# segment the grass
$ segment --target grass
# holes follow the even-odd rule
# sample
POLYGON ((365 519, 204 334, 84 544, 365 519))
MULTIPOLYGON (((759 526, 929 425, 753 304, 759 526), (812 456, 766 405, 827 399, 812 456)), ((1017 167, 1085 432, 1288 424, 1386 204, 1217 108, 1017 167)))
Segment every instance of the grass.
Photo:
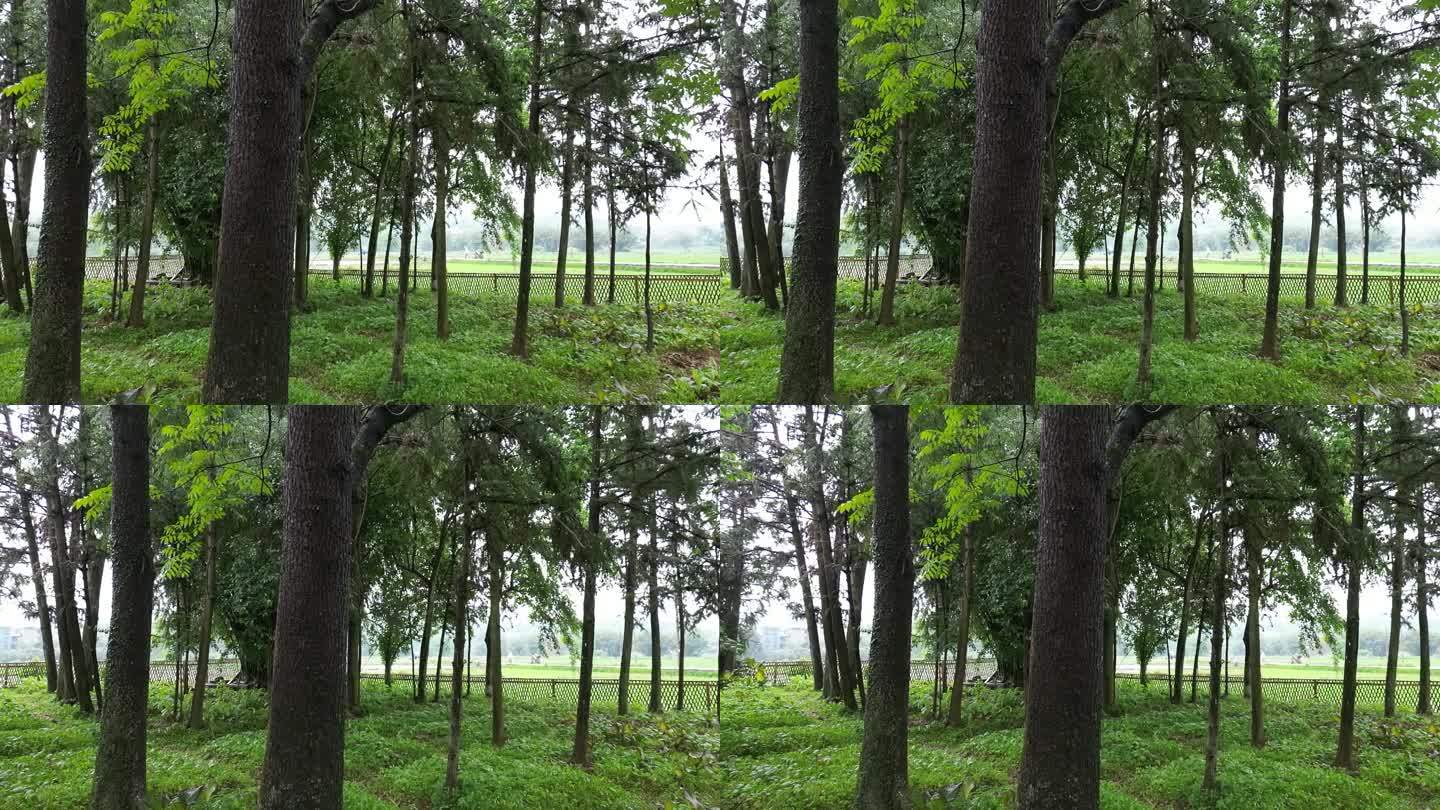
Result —
MULTIPOLYGON (((1169 705, 1162 687, 1121 682, 1118 712, 1106 718, 1103 727, 1101 807, 1114 809, 1207 807, 1286 810, 1321 806, 1337 808, 1423 808, 1440 802, 1440 723, 1411 715, 1388 721, 1366 707, 1357 716, 1358 767, 1354 774, 1332 768, 1337 722, 1333 706, 1271 702, 1267 708, 1268 746, 1257 750, 1248 745, 1248 710, 1239 695, 1223 700, 1218 802, 1200 792, 1207 725, 1204 705, 1169 705)), ((739 686, 726 691, 721 732, 726 806, 744 810, 824 810, 848 807, 853 800, 863 724, 860 715, 847 715, 839 705, 824 703, 805 683, 782 687, 739 686)), ((911 790, 916 808, 998 808, 1015 806, 1014 782, 1023 743, 1023 704, 1017 691, 980 689, 967 702, 965 727, 950 729, 921 716, 930 701, 928 683, 912 685, 908 757, 911 790)))
MULTIPOLYGON (((347 723, 345 807, 366 810, 402 808, 484 808, 504 810, 557 807, 586 810, 688 806, 687 795, 696 797, 702 807, 712 807, 721 788, 717 760, 718 741, 714 725, 694 714, 618 719, 603 702, 597 702, 592 720, 594 768, 588 772, 566 763, 573 737, 573 707, 507 700, 508 744, 499 750, 490 746, 488 705, 478 693, 464 703, 460 795, 448 800, 443 789, 448 741, 448 702, 413 704, 406 688, 364 683, 364 715, 347 723)), ((148 779, 152 797, 166 803, 197 787, 209 799, 194 805, 212 809, 253 807, 265 748, 266 694, 260 691, 217 690, 207 703, 210 727, 196 732, 168 720, 169 689, 152 684, 148 733, 148 779)), ((88 802, 95 751, 96 722, 54 702, 38 679, 0 692, 0 806, 44 810, 80 807, 88 802)))
MULTIPOLYGON (((538 301, 531 308, 530 357, 524 360, 509 355, 514 302, 503 296, 455 294, 448 341, 436 339, 433 299, 424 289, 412 297, 404 384, 389 384, 394 301, 360 298, 352 289, 321 279, 311 283, 312 310, 296 317, 292 331, 290 397, 297 402, 419 401, 558 404, 595 401, 762 402, 774 399, 784 328, 780 315, 723 294, 721 302, 656 305, 656 350, 646 353, 643 311, 634 305, 554 308, 538 301)), ((1108 299, 1098 285, 1059 279, 1056 311, 1042 315, 1039 336, 1037 398, 1043 402, 1105 402, 1141 398, 1178 403, 1246 402, 1325 403, 1355 400, 1428 402, 1440 400, 1440 323, 1420 306, 1412 320, 1411 355, 1399 355, 1399 319, 1385 307, 1322 308, 1306 313, 1295 300, 1283 301, 1280 326, 1283 359, 1275 364, 1256 357, 1264 304, 1260 297, 1199 296, 1200 339, 1183 342, 1181 298, 1170 289, 1158 295, 1152 386, 1142 391, 1135 383, 1140 304, 1137 298, 1108 299)), ((836 381, 839 400, 889 399, 920 403, 946 401, 960 310, 954 288, 907 285, 897 299, 897 325, 884 328, 859 318, 859 284, 846 281, 839 290, 836 336, 836 381)), ((207 290, 167 288, 148 299, 148 326, 137 330, 108 322, 108 286, 95 282, 86 288, 82 360, 83 399, 100 403, 149 381, 156 387, 158 403, 196 400, 208 347, 210 308, 207 290)), ((27 320, 0 316, 0 399, 18 401, 29 331, 27 320)))

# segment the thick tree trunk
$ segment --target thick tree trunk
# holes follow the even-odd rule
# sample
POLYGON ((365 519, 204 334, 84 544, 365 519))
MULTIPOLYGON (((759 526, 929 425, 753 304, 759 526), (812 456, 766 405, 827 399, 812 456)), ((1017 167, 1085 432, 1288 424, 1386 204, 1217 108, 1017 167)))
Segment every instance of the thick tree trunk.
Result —
POLYGON ((910 537, 908 407, 903 405, 873 406, 875 491, 874 510, 874 551, 876 594, 872 625, 870 690, 866 703, 855 806, 859 810, 885 810, 909 807, 908 760, 907 744, 912 610, 915 572, 910 537))
POLYGON ((534 246, 536 177, 539 163, 538 146, 541 136, 541 84, 544 79, 542 68, 542 46, 546 15, 546 4, 535 3, 533 13, 530 47, 531 57, 527 136, 532 157, 525 162, 522 207, 520 260, 515 324, 509 353, 517 357, 528 357, 528 321, 534 246))
POLYGON ((351 513, 353 414, 348 408, 333 406, 292 406, 289 411, 284 496, 284 533, 267 740, 259 797, 261 808, 340 808, 344 778, 344 723, 346 660, 346 604, 352 536, 351 513))
POLYGON ((804 0, 800 10, 800 95, 796 112, 802 124, 798 131, 799 188, 789 296, 777 396, 778 402, 807 403, 830 401, 834 392, 834 316, 838 266, 840 219, 845 166, 840 134, 839 89, 838 1, 834 0, 804 0))
POLYGON ((908 155, 910 135, 910 122, 908 116, 902 116, 896 126, 895 187, 893 195, 886 272, 882 292, 878 323, 883 326, 894 325, 893 309, 898 281, 901 245, 904 232, 908 155))
POLYGON ((977 48, 986 57, 978 61, 976 76, 976 121, 967 264, 962 292, 962 312, 950 393, 953 402, 1028 402, 1034 399, 1038 313, 1039 216, 1042 190, 1041 163, 1047 129, 1045 111, 1045 37, 1054 11, 1047 3, 1003 4, 981 16, 977 48))
POLYGON ((214 287, 214 316, 202 398, 209 403, 263 403, 288 401, 291 272, 293 263, 293 231, 275 226, 290 219, 295 206, 302 105, 301 6, 278 0, 240 0, 234 16, 230 93, 230 131, 238 136, 228 139, 218 271, 214 287))
POLYGON ((1112 410, 1101 406, 1051 407, 1042 415, 1040 440, 1039 520, 1030 660, 1027 676, 1024 744, 1018 777, 1017 806, 1024 809, 1044 807, 1096 808, 1099 804, 1103 593, 1103 567, 1106 554, 1106 445, 1112 410))
POLYGON ((1278 311, 1284 241, 1284 221, 1286 178, 1290 131, 1290 76, 1293 4, 1293 0, 1282 0, 1281 47, 1281 63, 1277 107, 1277 124, 1269 155, 1272 171, 1271 233, 1270 238, 1265 313, 1260 356, 1273 360, 1279 360, 1278 311))
POLYGON ((146 744, 150 647, 154 587, 154 570, 149 517, 149 453, 148 406, 131 404, 111 407, 113 496, 111 536, 111 561, 113 575, 105 692, 108 700, 103 710, 95 763, 91 807, 97 810, 127 810, 146 806, 146 744))
POLYGON ((31 301, 30 338, 20 399, 28 404, 75 402, 81 395, 81 325, 90 179, 87 113, 87 14, 84 0, 46 0, 46 81, 44 118, 45 188, 34 295, 31 301))

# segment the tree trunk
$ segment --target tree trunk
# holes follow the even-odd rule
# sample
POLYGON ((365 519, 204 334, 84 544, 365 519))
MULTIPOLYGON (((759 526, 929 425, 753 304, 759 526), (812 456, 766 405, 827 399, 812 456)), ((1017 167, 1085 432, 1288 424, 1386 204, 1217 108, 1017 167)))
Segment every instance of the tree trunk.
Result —
MULTIPOLYGON (((736 231, 735 204, 732 198, 728 167, 724 151, 724 139, 717 139, 717 147, 719 151, 718 167, 720 179, 719 185, 722 219, 727 251, 727 266, 730 288, 735 291, 740 289, 743 270, 739 247, 739 238, 736 231)), ((614 219, 612 215, 612 256, 613 246, 614 219)), ((611 207, 613 210, 613 191, 611 197, 611 207)))
POLYGON ((1053 127, 1046 141, 1042 169, 1040 291, 1040 308, 1045 311, 1051 311, 1055 309, 1054 290, 1056 223, 1059 187, 1056 181, 1054 152, 1058 148, 1053 127))
POLYGON ((643 306, 645 317, 646 334, 645 349, 647 353, 654 351, 654 313, 651 300, 651 242, 652 238, 651 223, 651 211, 647 209, 644 214, 645 218, 643 298, 643 306))
POLYGON ((1034 400, 1038 307, 1035 269, 1039 262, 1039 220, 1042 182, 1040 161, 1047 131, 1045 109, 1045 39, 1054 11, 1047 3, 1002 5, 981 16, 977 50, 988 55, 978 63, 976 74, 976 120, 967 263, 962 293, 962 312, 950 393, 953 402, 1028 402, 1034 400))
POLYGON ((1406 300, 1407 244, 1407 222, 1408 202, 1403 204, 1400 211, 1401 223, 1400 248, 1400 265, 1398 303, 1401 327, 1401 341, 1400 352, 1402 356, 1408 356, 1410 344, 1410 330, 1408 306, 1406 300))
POLYGON ((1347 260, 1345 211, 1346 194, 1344 173, 1345 169, 1344 118, 1344 99, 1342 91, 1337 107, 1337 113, 1335 117, 1335 140, 1334 193, 1335 193, 1334 214, 1337 239, 1336 246, 1336 280, 1335 303, 1336 307, 1345 307, 1349 305, 1347 294, 1347 260))
MULTIPOLYGON (((1405 510, 1398 500, 1393 509, 1393 521, 1391 541, 1391 552, 1390 589, 1391 595, 1390 616, 1383 695, 1384 717, 1394 717, 1396 712, 1396 686, 1404 607, 1405 565, 1407 553, 1405 510)), ((1392 406, 1392 416, 1395 436, 1394 443, 1403 450, 1410 444, 1408 406, 1392 406)), ((1403 476, 1396 483, 1397 493, 1402 501, 1409 497, 1413 498, 1413 489, 1403 476)))
MULTIPOLYGON (((813 685, 818 692, 823 686, 823 668, 814 602, 806 559, 805 546, 798 519, 798 501, 786 481, 785 486, 788 515, 802 597, 802 604, 805 614, 810 653, 813 685)), ((778 443, 778 423, 775 427, 777 445, 778 443)))
POLYGON ((303 119, 297 181, 298 185, 294 224, 294 308, 297 313, 305 311, 308 298, 308 282, 310 259, 310 222, 313 205, 313 182, 310 157, 313 136, 309 124, 315 100, 313 85, 307 84, 302 94, 303 119))
POLYGON ((375 190, 366 255, 366 264, 361 289, 362 296, 369 297, 373 294, 373 287, 375 260, 378 244, 379 229, 384 199, 386 174, 393 149, 395 136, 402 113, 398 110, 391 117, 380 165, 375 181, 375 190))
POLYGON ((212 403, 287 402, 290 337, 290 275, 293 263, 293 232, 275 225, 289 220, 295 205, 301 125, 302 65, 300 50, 301 6, 269 0, 245 0, 237 4, 232 35, 234 46, 230 87, 230 131, 238 136, 228 139, 218 271, 214 286, 214 316, 203 393, 204 401, 212 403))
POLYGON ((149 453, 148 406, 130 404, 111 406, 113 491, 111 546, 113 577, 105 691, 108 701, 102 716, 95 763, 91 807, 97 810, 126 810, 146 806, 146 745, 150 646, 154 587, 154 571, 149 518, 149 453))
MULTIPOLYGON (((33 291, 28 246, 30 198, 38 150, 28 142, 20 147, 20 156, 12 156, 12 168, 15 174, 15 211, 12 223, 12 248, 15 254, 15 265, 21 275, 26 299, 33 306, 33 291)), ((19 12, 12 5, 12 15, 19 12)), ((21 137, 17 123, 17 138, 21 137)))
POLYGON ((910 134, 909 116, 901 116, 896 126, 895 188, 892 207, 885 280, 882 292, 878 323, 883 326, 894 325, 893 307, 898 281, 901 245, 904 231, 904 218, 906 199, 907 163, 910 134))
POLYGON ((1163 200, 1162 179, 1166 174, 1167 134, 1164 124, 1166 112, 1159 106, 1164 103, 1161 97, 1164 92, 1164 75, 1160 59, 1155 59, 1154 88, 1157 107, 1154 117, 1153 139, 1155 146, 1152 162, 1148 205, 1147 240, 1138 366, 1137 383, 1141 391, 1148 391, 1151 383, 1151 361, 1153 342, 1155 304, 1154 300, 1160 229, 1161 205, 1163 200))
POLYGON ((910 535, 908 409, 905 405, 871 406, 874 429, 874 552, 876 592, 872 625, 870 690, 865 709, 855 806, 859 810, 885 810, 909 807, 908 760, 907 743, 912 609, 915 574, 910 535))
MULTIPOLYGON (((27 544, 32 574, 31 579, 34 587, 41 628, 42 646, 45 663, 47 691, 53 693, 58 689, 56 653, 49 602, 47 596, 44 576, 40 561, 38 544, 32 515, 29 491, 22 489, 20 493, 20 508, 27 544)), ((7 413, 7 433, 9 419, 7 413)))
POLYGON ((81 326, 90 180, 87 114, 87 15, 84 0, 46 0, 46 83, 44 113, 45 188, 34 297, 31 302, 30 337, 20 400, 29 403, 64 403, 81 399, 81 326))
POLYGON ((343 794, 347 595, 352 534, 351 511, 353 415, 349 408, 334 406, 292 406, 289 411, 284 496, 284 538, 275 635, 274 660, 266 751, 259 794, 261 808, 340 808, 343 794))
POLYGON ((443 340, 448 339, 450 332, 449 313, 447 251, 447 221, 449 198, 449 157, 450 147, 449 134, 445 124, 445 116, 438 115, 432 138, 432 150, 434 154, 436 181, 436 191, 434 229, 432 240, 432 257, 431 261, 436 293, 437 338, 443 340))
POLYGON ((1354 770, 1354 728, 1359 635, 1359 599, 1362 576, 1362 555, 1360 547, 1365 530, 1366 482, 1365 476, 1367 428, 1366 421, 1368 409, 1363 405, 1356 405, 1352 422, 1354 470, 1350 523, 1344 539, 1343 552, 1346 571, 1347 588, 1343 678, 1341 702, 1340 724, 1335 762, 1337 767, 1354 770))
POLYGON ((587 101, 585 126, 583 200, 586 245, 585 252, 584 280, 582 302, 586 306, 595 306, 595 242, 594 219, 595 188, 593 175, 592 142, 592 105, 587 101))
POLYGON ((408 305, 412 261, 418 253, 414 228, 416 213, 416 176, 420 170, 419 151, 420 133, 418 115, 419 72, 417 62, 415 36, 413 25, 410 29, 411 95, 409 101, 407 159, 403 170, 405 174, 402 189, 401 238, 397 285, 395 333, 393 342, 390 384, 398 388, 404 385, 404 356, 408 334, 408 305))
POLYGON ((647 562, 648 574, 650 649, 650 679, 648 711, 652 713, 660 713, 664 711, 661 695, 662 669, 662 652, 660 636, 660 596, 658 578, 658 561, 659 555, 655 497, 652 494, 649 507, 650 521, 649 531, 650 544, 647 562))
POLYGON ((1027 675, 1024 743, 1018 778, 1017 806, 1023 809, 1047 807, 1095 808, 1099 806, 1100 778, 1101 687, 1104 580, 1103 567, 1106 554, 1106 445, 1112 410, 1101 406, 1051 407, 1042 415, 1040 442, 1039 519, 1030 659, 1027 675))
MULTIPOLYGON (((1329 94, 1322 84, 1316 111, 1314 152, 1312 158, 1311 193, 1311 212, 1305 283, 1305 309, 1313 309, 1316 302, 1316 283, 1321 225, 1323 217, 1323 195, 1325 180, 1324 171, 1327 155, 1325 143, 1326 133, 1326 120, 1329 94)), ((1317 32, 1325 25, 1321 21, 1317 26, 1317 32)))
POLYGON ((1196 158, 1194 142, 1187 136, 1186 122, 1182 121, 1177 129, 1181 160, 1182 180, 1182 204, 1179 227, 1180 249, 1178 271, 1184 306, 1184 340, 1192 342, 1198 339, 1198 325, 1193 278, 1194 274, 1194 239, 1193 204, 1196 192, 1195 162, 1196 158))
MULTIPOLYGON (((468 625, 468 604, 470 596, 471 562, 473 555, 473 530, 467 518, 463 531, 464 537, 459 564, 454 566, 454 576, 452 587, 455 593, 454 620, 455 629, 449 714, 449 744, 445 785, 448 794, 452 796, 459 790, 459 758, 461 742, 463 707, 464 667, 466 659, 466 636, 468 625)), ((469 466, 467 461, 465 481, 471 480, 469 466)), ((437 223, 444 214, 437 209, 437 223)))
POLYGON ((583 581, 580 675, 578 689, 574 743, 570 762, 588 770, 592 765, 589 733, 593 678, 597 560, 595 546, 603 540, 601 516, 601 445, 604 420, 604 406, 594 405, 591 409, 591 478, 589 484, 588 534, 580 551, 583 581))
POLYGON ((1123 258, 1123 239, 1126 223, 1125 218, 1135 159, 1143 131, 1144 112, 1137 114, 1133 125, 1132 136, 1121 181, 1121 191, 1118 206, 1116 210, 1116 222, 1113 251, 1111 258, 1112 263, 1107 294, 1111 297, 1119 297, 1121 266, 1123 258))
MULTIPOLYGON (((632 468, 630 478, 629 502, 626 517, 626 540, 622 574, 623 606, 621 654, 617 692, 617 714, 624 716, 629 713, 629 682, 632 663, 637 581, 638 527, 636 520, 638 508, 635 502, 638 486, 632 468)), ((633 457, 638 457, 641 451, 641 412, 637 409, 631 409, 626 416, 627 423, 626 438, 629 454, 633 457)))
POLYGON ((834 395, 834 316, 838 266, 839 237, 845 166, 840 136, 839 87, 838 3, 833 0, 806 0, 800 7, 800 96, 797 103, 797 117, 806 124, 798 129, 799 190, 791 261, 790 286, 777 396, 780 402, 828 402, 834 395))
POLYGON ((486 684, 491 706, 491 746, 499 747, 504 745, 506 738, 504 721, 505 711, 503 696, 503 678, 501 648, 501 633, 500 614, 503 607, 502 597, 504 577, 502 551, 499 538, 494 532, 487 532, 489 577, 490 585, 488 618, 486 642, 487 650, 486 684))
POLYGON ((812 518, 811 527, 816 544, 822 607, 822 617, 828 660, 827 665, 832 667, 835 675, 831 683, 840 691, 838 697, 844 702, 846 709, 852 711, 857 708, 849 656, 843 653, 844 639, 838 589, 838 569, 830 539, 830 513, 823 486, 823 425, 816 425, 812 406, 806 405, 805 410, 807 428, 805 432, 805 451, 812 518))
MULTIPOLYGON (((967 524, 964 533, 962 558, 963 574, 956 644, 956 672, 947 721, 947 726, 958 727, 964 724, 963 709, 964 694, 967 683, 968 648, 971 604, 974 587, 975 541, 973 527, 967 524)), ((973 478, 972 469, 968 465, 966 471, 967 485, 973 478)))
MULTIPOLYGON (((562 165, 560 182, 561 186, 561 202, 559 239, 555 272, 553 304, 557 308, 563 307, 565 302, 565 279, 573 202, 574 128, 567 119, 564 145, 561 156, 562 165)), ((567 106, 571 106, 576 102, 573 94, 569 99, 567 106)))
POLYGON ((520 258, 515 325, 513 330, 510 354, 522 358, 528 357, 528 320, 534 245, 536 177, 539 163, 538 146, 541 136, 541 83, 544 78, 542 71, 542 47, 547 5, 536 2, 533 12, 530 47, 531 57, 527 134, 531 156, 525 163, 522 205, 520 258))
POLYGON ((1248 605, 1246 634, 1248 648, 1252 653, 1247 661, 1250 698, 1250 742, 1253 748, 1261 748, 1267 743, 1264 726, 1264 694, 1261 667, 1262 660, 1261 653, 1260 624, 1262 577, 1260 539, 1247 530, 1244 536, 1246 550, 1247 592, 1248 605))
POLYGON ((1427 580, 1427 567, 1429 563, 1426 542, 1426 487, 1422 482, 1418 488, 1419 498, 1416 511, 1416 538, 1415 553, 1417 620, 1419 648, 1419 682, 1416 713, 1423 715, 1432 714, 1431 695, 1431 665, 1428 605, 1430 590, 1427 580))
POLYGON ((1369 305, 1369 263, 1371 224, 1372 218, 1368 200, 1368 176, 1362 167, 1360 189, 1360 209, 1362 233, 1362 268, 1361 291, 1361 305, 1369 305))
POLYGON ((188 725, 192 729, 204 728, 204 706, 209 676, 208 670, 213 611, 218 534, 213 521, 205 532, 205 590, 202 599, 199 638, 197 648, 196 688, 192 701, 188 725))
MULTIPOLYGON (((1225 428, 1218 424, 1217 488, 1219 508, 1216 520, 1216 546, 1212 596, 1210 600, 1212 610, 1210 639, 1211 643, 1210 672, 1207 719, 1208 723, 1202 791, 1213 795, 1217 790, 1218 761, 1220 742, 1220 723, 1221 677, 1223 633, 1220 629, 1226 626, 1225 607, 1228 600, 1229 534, 1229 488, 1230 466, 1228 439, 1225 428)), ((1199 638, 1197 633, 1197 654, 1199 638)))
POLYGON ((1271 228, 1265 314, 1260 357, 1279 361, 1278 311, 1284 241, 1284 212, 1290 129, 1290 76, 1293 4, 1292 0, 1283 0, 1280 58, 1281 62, 1277 107, 1277 123, 1269 154, 1272 170, 1272 187, 1271 228))

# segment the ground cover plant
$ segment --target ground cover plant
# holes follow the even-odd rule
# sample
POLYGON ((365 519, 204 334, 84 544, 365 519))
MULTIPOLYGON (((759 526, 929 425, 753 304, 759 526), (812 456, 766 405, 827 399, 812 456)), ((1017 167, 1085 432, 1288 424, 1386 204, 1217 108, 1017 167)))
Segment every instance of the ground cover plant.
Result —
MULTIPOLYGON (((1100 747, 1102 782, 1099 807, 1110 809, 1204 807, 1288 810, 1322 806, 1336 808, 1427 808, 1440 800, 1440 720, 1406 713, 1387 720, 1375 706, 1362 706, 1357 718, 1357 769, 1350 773, 1332 766, 1336 728, 1335 705, 1303 702, 1272 703, 1268 710, 1269 742, 1264 749, 1250 749, 1247 736, 1248 713, 1239 693, 1223 699, 1218 799, 1210 800, 1200 792, 1206 735, 1205 688, 1197 703, 1170 704, 1162 682, 1146 687, 1122 680, 1117 707, 1105 716, 1100 747)), ((787 686, 736 685, 725 692, 720 740, 726 806, 747 810, 825 810, 853 805, 863 720, 810 689, 808 683, 794 678, 787 686)), ((965 707, 964 725, 954 728, 927 717, 930 684, 916 681, 910 689, 909 778, 915 808, 1013 808, 1023 734, 1023 703, 1018 690, 973 689, 965 707)))
MULTIPOLYGON (((502 810, 565 807, 580 810, 646 810, 660 806, 690 807, 688 795, 708 806, 719 806, 718 727, 701 712, 614 717, 614 702, 596 701, 592 770, 579 769, 566 762, 574 729, 574 709, 564 703, 513 699, 506 708, 511 737, 501 749, 490 746, 488 701, 480 690, 463 702, 466 739, 460 765, 460 792, 448 798, 443 789, 449 729, 449 701, 414 703, 407 685, 364 682, 365 713, 347 722, 344 799, 346 808, 492 808, 502 810)), ((171 695, 167 684, 152 684, 147 712, 151 798, 157 805, 222 810, 254 807, 265 743, 267 693, 261 690, 215 689, 209 700, 208 726, 196 731, 169 716, 171 695)), ((0 690, 0 806, 66 810, 85 805, 91 792, 97 728, 94 719, 53 700, 42 679, 28 679, 17 688, 0 690)))
MULTIPOLYGON (((772 398, 784 334, 783 319, 759 305, 723 295, 718 302, 673 301, 655 305, 653 349, 646 351, 645 312, 635 305, 535 307, 531 314, 531 353, 525 361, 509 354, 512 302, 488 295, 451 293, 449 338, 436 337, 433 296, 423 287, 410 298, 412 319, 404 384, 390 385, 393 303, 359 297, 351 286, 321 280, 310 289, 311 310, 297 317, 292 346, 290 397, 297 402, 351 402, 390 399, 441 402, 566 402, 635 399, 670 402, 760 402, 772 398)), ((1157 295, 1151 385, 1136 384, 1139 298, 1107 297, 1098 283, 1061 278, 1057 283, 1056 310, 1041 317, 1038 396, 1042 402, 1120 401, 1146 393, 1152 400, 1184 403, 1235 401, 1318 403, 1348 399, 1426 401, 1440 400, 1440 325, 1423 304, 1411 307, 1408 355, 1402 355, 1400 327, 1393 309, 1380 305, 1308 310, 1286 307, 1280 317, 1284 350, 1279 362, 1262 360, 1254 351, 1263 298, 1201 293, 1198 340, 1183 341, 1183 301, 1171 289, 1157 295)), ((840 286, 836 385, 842 400, 946 401, 960 306, 955 288, 903 284, 895 302, 896 324, 883 327, 861 316, 864 297, 858 280, 840 286)), ((94 282, 87 286, 83 363, 85 400, 98 402, 150 382, 160 403, 192 401, 198 396, 209 338, 208 292, 200 288, 167 289, 151 297, 148 325, 136 330, 109 321, 109 287, 94 282)), ((29 332, 25 320, 0 317, 0 400, 17 398, 29 332)))

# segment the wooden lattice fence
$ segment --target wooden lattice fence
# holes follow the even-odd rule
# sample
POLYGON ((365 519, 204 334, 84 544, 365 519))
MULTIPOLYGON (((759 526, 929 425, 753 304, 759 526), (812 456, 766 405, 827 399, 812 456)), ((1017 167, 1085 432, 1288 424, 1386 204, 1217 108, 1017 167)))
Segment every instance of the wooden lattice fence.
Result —
MULTIPOLYGON (((575 679, 515 678, 505 677, 503 681, 504 694, 531 702, 554 701, 574 704, 578 700, 580 680, 575 679)), ((716 682, 699 680, 691 681, 661 680, 661 704, 669 711, 677 708, 683 690, 685 711, 697 711, 702 708, 707 715, 717 711, 718 686, 716 682)), ((593 702, 618 704, 620 681, 613 679, 597 679, 592 681, 591 696, 593 702)), ((629 702, 632 707, 644 708, 649 702, 651 681, 631 678, 628 685, 629 702)), ((484 691, 486 680, 484 676, 469 676, 466 680, 472 691, 484 691)), ((392 673, 392 682, 410 685, 414 678, 411 673, 392 673)), ((380 673, 362 673, 362 679, 384 681, 384 675, 380 673)), ((448 672, 443 672, 440 679, 442 687, 448 688, 451 678, 448 672)))
MULTIPOLYGON (((650 282, 650 297, 653 304, 704 303, 718 301, 725 287, 719 274, 693 274, 653 273, 650 282)), ((462 294, 495 296, 512 300, 518 295, 519 273, 458 273, 447 273, 447 289, 462 294)), ((615 302, 623 304, 643 304, 645 285, 643 275, 617 275, 615 282, 615 302)), ((531 277, 530 300, 541 302, 553 300, 556 281, 554 273, 534 273, 531 277)), ((577 303, 584 299, 584 274, 567 273, 564 281, 567 300, 577 303)), ((596 302, 609 301, 610 283, 607 275, 597 275, 594 290, 596 302)), ((339 283, 357 289, 362 276, 356 268, 342 269, 339 283)), ((330 270, 311 268, 311 283, 333 280, 330 270)), ((415 281, 417 288, 429 289, 429 273, 423 269, 415 281)), ((381 289, 383 280, 378 272, 374 281, 377 292, 381 289)), ((397 281, 392 272, 388 285, 392 290, 397 281)))

